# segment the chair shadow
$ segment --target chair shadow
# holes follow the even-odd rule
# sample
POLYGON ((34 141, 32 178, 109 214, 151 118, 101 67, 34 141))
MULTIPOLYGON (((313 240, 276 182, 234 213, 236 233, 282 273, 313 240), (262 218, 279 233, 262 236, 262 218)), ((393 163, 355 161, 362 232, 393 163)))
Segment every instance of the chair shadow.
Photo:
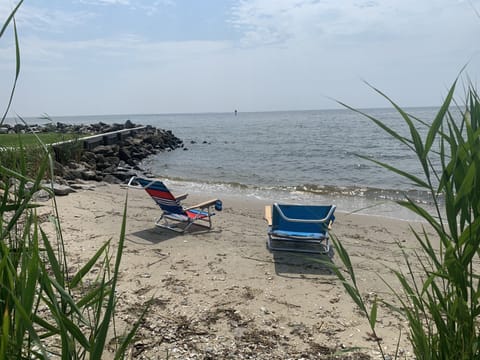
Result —
MULTIPOLYGON (((173 238, 180 237, 187 234, 190 235, 195 235, 204 233, 212 231, 201 226, 194 224, 184 233, 176 232, 172 230, 155 227, 134 232, 128 234, 151 243, 156 244, 173 239, 173 238)), ((138 241, 136 241, 129 237, 127 240, 136 243, 141 243, 138 241)))
POLYGON ((142 230, 130 233, 127 235, 131 235, 127 238, 128 241, 136 243, 140 243, 144 244, 144 242, 148 242, 153 244, 157 244, 162 242, 167 241, 180 235, 171 231, 161 230, 154 227, 151 228, 142 230), (133 237, 138 238, 145 241, 139 241, 138 239, 131 238, 133 237))
POLYGON ((334 275, 334 274, 331 268, 332 260, 328 255, 324 254, 303 253, 290 251, 271 251, 273 258, 275 268, 275 272, 278 276, 296 278, 301 278, 305 275, 334 275))

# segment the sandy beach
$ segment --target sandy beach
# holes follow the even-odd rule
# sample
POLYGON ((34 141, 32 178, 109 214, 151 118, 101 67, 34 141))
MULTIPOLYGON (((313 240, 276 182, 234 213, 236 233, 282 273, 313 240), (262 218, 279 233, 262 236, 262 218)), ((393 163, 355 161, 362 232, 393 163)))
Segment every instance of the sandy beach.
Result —
MULTIPOLYGON (((131 358, 147 359, 316 359, 329 354, 331 349, 342 350, 356 346, 362 354, 351 358, 358 359, 379 358, 378 348, 372 338, 367 321, 360 313, 335 276, 312 256, 307 257, 290 253, 270 253, 266 247, 267 226, 263 218, 264 206, 272 202, 218 194, 190 194, 184 203, 188 206, 217 196, 223 200, 223 210, 213 217, 213 230, 206 232, 196 231, 183 235, 154 227, 154 220, 161 212, 143 190, 128 189, 127 232, 118 288, 117 329, 120 333, 126 324, 132 325, 148 300, 153 302, 131 350, 131 358)), ((340 239, 351 256, 362 291, 367 297, 393 299, 381 278, 395 287, 394 277, 389 268, 401 268, 402 256, 397 241, 408 249, 416 246, 409 225, 419 228, 420 224, 383 218, 342 213, 338 208, 332 232, 340 239)), ((113 252, 118 241, 127 189, 119 185, 92 183, 74 193, 56 199, 60 215, 67 255, 73 268, 78 269, 106 241, 112 238, 113 252)), ((401 358, 412 358, 404 321, 382 305, 378 317, 378 334, 387 353, 393 356, 401 329, 400 350, 401 358)), ((52 226, 45 221, 43 228, 53 232, 52 226)), ((333 262, 340 266, 340 260, 334 256, 333 262)), ((47 205, 42 211, 49 212, 47 205)))

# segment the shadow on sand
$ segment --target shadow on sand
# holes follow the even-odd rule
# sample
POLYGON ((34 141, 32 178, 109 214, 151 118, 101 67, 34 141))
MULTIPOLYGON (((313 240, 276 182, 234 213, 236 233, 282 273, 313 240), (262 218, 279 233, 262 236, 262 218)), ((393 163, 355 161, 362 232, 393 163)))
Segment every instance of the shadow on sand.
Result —
POLYGON ((304 253, 285 251, 272 251, 274 264, 275 264, 275 271, 278 276, 300 278, 305 275, 335 275, 331 269, 332 260, 327 254, 318 254, 304 253))
POLYGON ((186 233, 176 232, 172 230, 155 227, 134 232, 130 233, 126 240, 136 243, 140 243, 149 242, 153 244, 157 244, 175 238, 183 236, 184 234, 193 235, 197 235, 202 234, 208 232, 213 232, 211 230, 199 225, 193 224, 186 233), (144 240, 144 241, 139 241, 134 237, 144 240))

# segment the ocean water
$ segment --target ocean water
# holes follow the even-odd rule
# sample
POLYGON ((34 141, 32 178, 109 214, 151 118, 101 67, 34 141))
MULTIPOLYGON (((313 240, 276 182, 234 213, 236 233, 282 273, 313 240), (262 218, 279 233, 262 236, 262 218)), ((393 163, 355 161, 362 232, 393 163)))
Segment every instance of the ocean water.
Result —
MULTIPOLYGON (((176 114, 57 117, 51 120, 68 123, 92 123, 102 121, 108 123, 122 123, 128 120, 144 125, 149 124, 169 130, 184 141, 184 149, 161 153, 146 160, 142 165, 157 176, 165 179, 175 188, 181 191, 216 192, 228 193, 248 197, 298 203, 335 203, 339 211, 354 212, 407 219, 414 219, 411 214, 393 202, 407 195, 428 207, 430 195, 419 190, 402 177, 358 156, 369 156, 420 176, 421 169, 415 154, 404 145, 395 140, 366 117, 346 109, 334 110, 233 113, 176 114)), ((366 113, 381 120, 402 135, 408 134, 408 128, 395 109, 366 109, 366 113)), ((438 108, 410 108, 407 112, 427 122, 432 121, 438 108)))

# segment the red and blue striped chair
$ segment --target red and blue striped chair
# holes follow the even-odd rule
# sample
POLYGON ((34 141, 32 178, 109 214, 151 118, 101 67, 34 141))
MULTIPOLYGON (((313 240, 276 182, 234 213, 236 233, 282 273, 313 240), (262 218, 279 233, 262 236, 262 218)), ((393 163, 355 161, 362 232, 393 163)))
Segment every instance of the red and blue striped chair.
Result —
POLYGON ((214 199, 192 206, 186 208, 182 206, 181 201, 186 198, 189 194, 183 194, 178 196, 174 196, 162 181, 155 179, 149 179, 133 176, 127 185, 132 188, 143 189, 147 192, 161 209, 162 213, 160 217, 155 220, 155 226, 167 229, 182 233, 188 230, 194 224, 210 229, 212 228, 211 216, 215 215, 213 209, 218 211, 222 210, 222 202, 218 199, 214 199))

